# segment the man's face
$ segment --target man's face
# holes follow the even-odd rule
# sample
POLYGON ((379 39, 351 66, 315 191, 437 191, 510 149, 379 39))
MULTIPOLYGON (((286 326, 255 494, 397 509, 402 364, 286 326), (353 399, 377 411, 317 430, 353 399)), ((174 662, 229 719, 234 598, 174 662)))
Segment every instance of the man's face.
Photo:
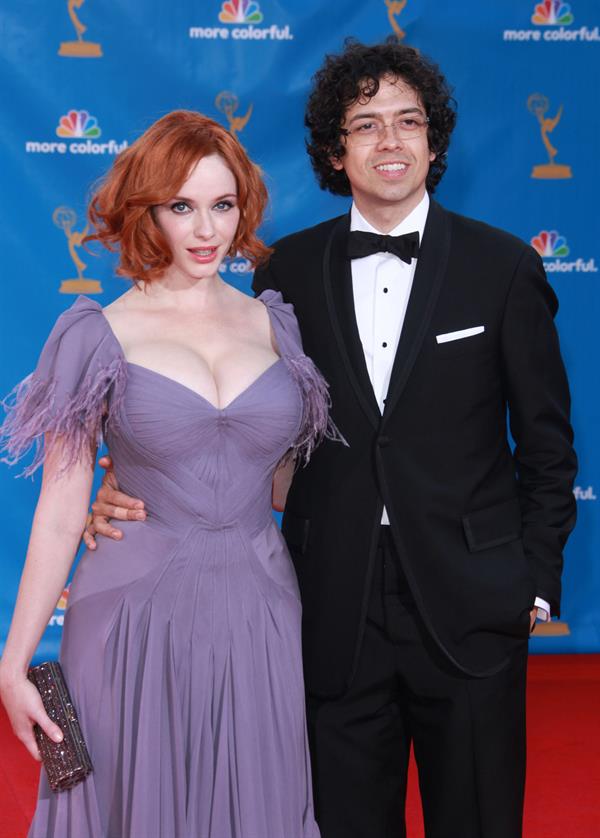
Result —
MULTIPOLYGON (((426 130, 408 139, 400 139, 393 128, 387 128, 381 137, 370 145, 363 145, 356 141, 356 133, 342 139, 347 151, 342 158, 331 160, 335 169, 345 171, 350 183, 353 197, 361 213, 376 226, 382 216, 394 219, 394 226, 410 213, 423 197, 430 163, 436 158, 429 148, 426 130)), ((371 120, 389 125, 403 119, 409 119, 410 115, 426 117, 425 109, 416 91, 399 78, 386 76, 381 79, 377 94, 370 99, 364 98, 358 100, 347 109, 342 127, 351 131, 371 120)))

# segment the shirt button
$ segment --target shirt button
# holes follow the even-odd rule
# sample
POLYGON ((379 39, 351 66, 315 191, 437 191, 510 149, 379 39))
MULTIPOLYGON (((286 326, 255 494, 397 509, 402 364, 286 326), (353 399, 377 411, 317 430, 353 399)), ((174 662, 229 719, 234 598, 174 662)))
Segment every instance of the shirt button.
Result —
POLYGON ((388 288, 383 288, 383 293, 388 293, 388 288))
POLYGON ((384 348, 387 348, 388 343, 384 341, 382 344, 383 349, 384 348))

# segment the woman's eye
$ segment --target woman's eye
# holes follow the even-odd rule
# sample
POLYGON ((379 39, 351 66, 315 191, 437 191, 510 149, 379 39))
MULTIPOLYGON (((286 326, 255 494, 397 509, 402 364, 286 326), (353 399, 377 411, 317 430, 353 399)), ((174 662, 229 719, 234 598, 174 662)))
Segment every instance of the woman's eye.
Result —
POLYGON ((231 209, 236 205, 231 201, 227 200, 223 200, 214 205, 214 208, 218 211, 223 212, 231 209))
POLYGON ((176 213, 179 214, 189 211, 190 207, 186 202, 182 201, 178 201, 171 204, 171 210, 176 213))

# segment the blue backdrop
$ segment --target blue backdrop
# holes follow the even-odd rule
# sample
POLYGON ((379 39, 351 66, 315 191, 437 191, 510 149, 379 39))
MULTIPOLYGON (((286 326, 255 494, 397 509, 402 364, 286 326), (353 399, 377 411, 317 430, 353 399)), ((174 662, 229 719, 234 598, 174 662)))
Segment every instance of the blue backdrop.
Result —
MULTIPOLYGON (((190 0, 180 3, 86 0, 5 0, 0 16, 3 46, 4 121, 0 127, 4 243, 2 296, 0 392, 5 393, 33 367, 42 344, 56 317, 80 293, 91 294, 105 304, 124 291, 127 283, 113 276, 114 259, 91 257, 80 245, 86 229, 85 208, 91 185, 110 166, 116 154, 162 114, 176 108, 198 109, 234 130, 265 173, 272 200, 263 232, 267 241, 344 211, 349 202, 319 192, 304 150, 303 112, 310 78, 327 52, 337 52, 348 34, 373 43, 393 33, 437 60, 453 86, 459 106, 459 123, 450 149, 449 166, 437 196, 446 207, 504 228, 531 242, 540 252, 561 304, 558 323, 573 393, 573 416, 581 464, 576 491, 580 520, 567 548, 562 623, 532 640, 533 651, 600 651, 600 577, 597 491, 600 487, 599 390, 593 371, 596 367, 596 326, 600 308, 598 215, 594 200, 599 187, 597 138, 600 133, 600 111, 596 105, 600 48, 600 8, 596 0, 577 0, 569 5, 559 0, 441 3, 430 0, 342 0, 327 3, 322 0, 190 0)), ((4 513, 0 553, 0 649, 6 637, 40 480, 14 480, 14 471, 0 467, 0 507, 4 513)), ((36 657, 56 657, 66 599, 62 596, 36 657)), ((249 291, 248 262, 235 258, 224 270, 227 280, 249 291)))

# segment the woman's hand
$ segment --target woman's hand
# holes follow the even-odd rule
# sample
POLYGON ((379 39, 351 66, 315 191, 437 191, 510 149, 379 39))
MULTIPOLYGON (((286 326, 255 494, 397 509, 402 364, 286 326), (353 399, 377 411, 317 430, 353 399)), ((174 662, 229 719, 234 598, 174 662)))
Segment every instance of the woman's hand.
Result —
POLYGON ((24 675, 8 677, 0 673, 0 695, 15 734, 26 747, 32 756, 37 760, 41 759, 32 726, 37 723, 50 739, 56 742, 62 741, 63 737, 62 731, 50 718, 45 711, 39 692, 33 684, 24 675))
POLYGON ((122 531, 111 524, 111 519, 141 521, 147 519, 143 501, 129 496, 119 491, 118 483, 112 465, 111 457, 107 456, 99 459, 99 465, 106 470, 101 487, 98 491, 96 499, 92 504, 92 512, 88 519, 83 535, 83 539, 88 549, 95 550, 97 545, 94 536, 100 534, 116 540, 122 539, 122 531))

